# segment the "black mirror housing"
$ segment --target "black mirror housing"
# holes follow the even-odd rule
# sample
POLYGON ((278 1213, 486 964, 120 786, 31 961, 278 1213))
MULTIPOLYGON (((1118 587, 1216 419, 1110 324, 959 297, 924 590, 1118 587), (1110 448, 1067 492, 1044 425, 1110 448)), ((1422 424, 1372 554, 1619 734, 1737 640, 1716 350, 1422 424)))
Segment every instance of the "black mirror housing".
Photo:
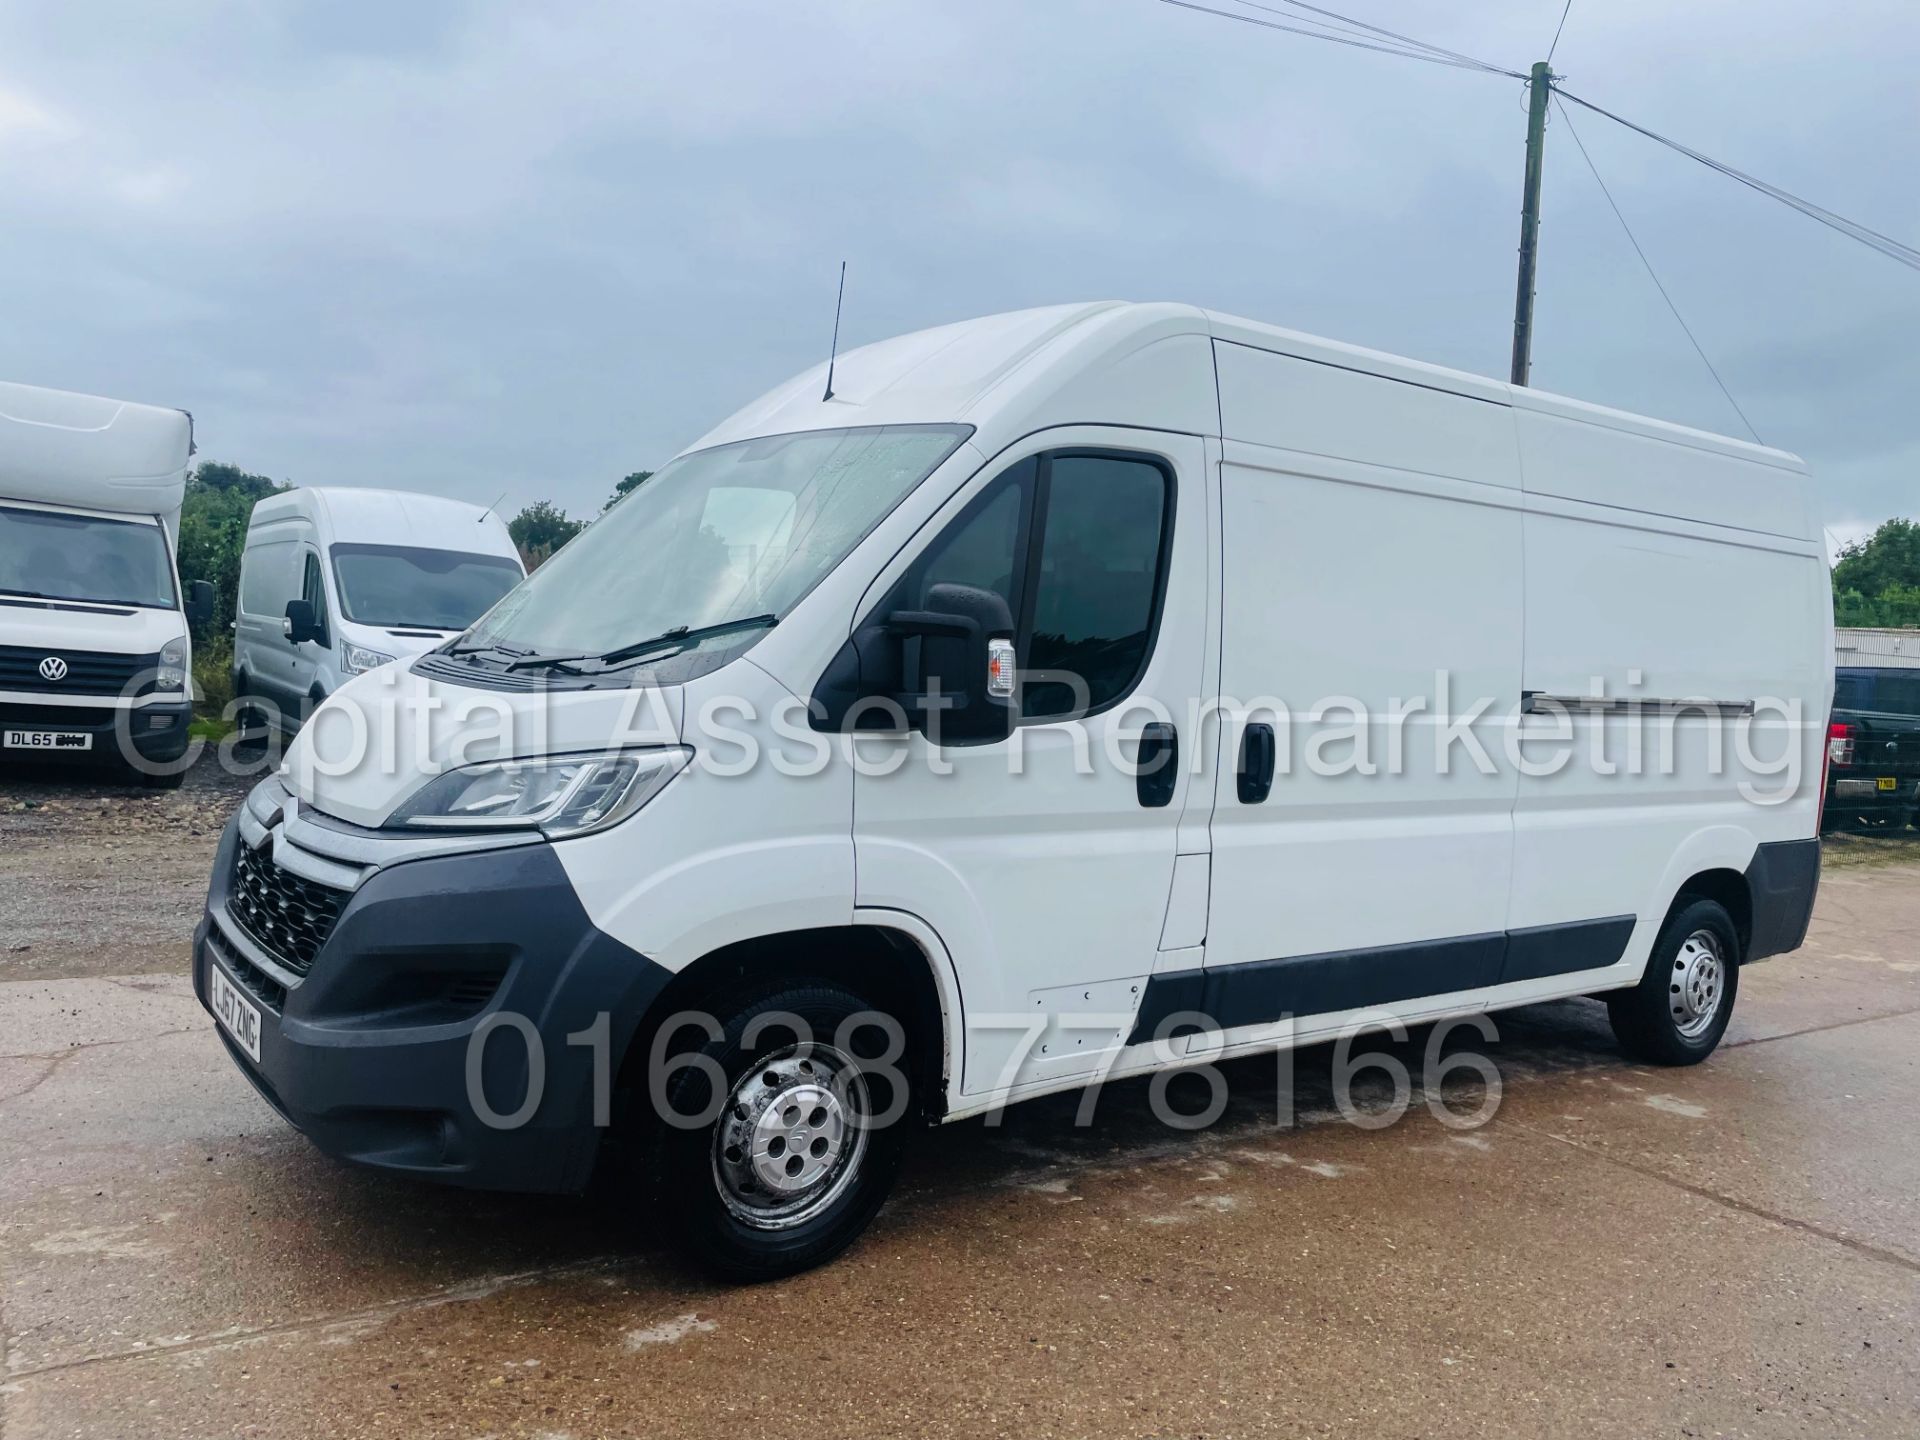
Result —
POLYGON ((215 592, 211 583, 205 580, 195 580, 189 584, 185 608, 186 617, 190 625, 203 625, 212 619, 215 605, 215 592))
POLYGON ((324 636, 311 602, 301 599, 287 602, 285 613, 285 629, 287 637, 296 644, 308 641, 320 641, 324 636))
POLYGON ((979 586, 936 584, 928 590, 925 610, 895 612, 886 617, 887 628, 902 640, 919 639, 919 662, 900 697, 909 725, 937 743, 985 743, 1006 738, 1013 730, 1017 709, 1012 685, 1011 646, 1015 629, 1006 600, 997 593, 979 586), (1001 684, 990 683, 995 674, 1004 677, 1001 684))
POLYGON ((900 732, 902 723, 940 745, 990 743, 1011 735, 1017 715, 1012 672, 1013 621, 1004 597, 980 587, 941 583, 928 590, 925 609, 884 611, 860 626, 827 668, 813 694, 811 724, 815 730, 832 733, 849 731, 900 732), (999 676, 1000 684, 990 684, 990 674, 999 676))

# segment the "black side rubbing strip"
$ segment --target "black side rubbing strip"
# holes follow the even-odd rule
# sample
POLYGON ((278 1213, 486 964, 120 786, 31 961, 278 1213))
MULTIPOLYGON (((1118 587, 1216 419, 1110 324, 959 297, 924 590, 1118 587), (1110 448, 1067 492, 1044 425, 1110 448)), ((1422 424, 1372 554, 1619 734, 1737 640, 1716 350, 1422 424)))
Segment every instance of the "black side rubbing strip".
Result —
MULTIPOLYGON (((1305 1017, 1610 966, 1620 959, 1636 922, 1631 915, 1396 945, 1249 962, 1212 969, 1169 972, 1149 977, 1128 1045, 1151 1041, 1168 1018, 1190 1010, 1210 1018, 1219 1030, 1273 1022, 1289 1015, 1305 1017)), ((1201 1027, 1181 1023, 1168 1034, 1192 1033, 1201 1027)))
POLYGON ((1637 921, 1632 914, 1596 920, 1529 927, 1508 931, 1505 959, 1498 982, 1507 983, 1608 967, 1620 961, 1637 921))

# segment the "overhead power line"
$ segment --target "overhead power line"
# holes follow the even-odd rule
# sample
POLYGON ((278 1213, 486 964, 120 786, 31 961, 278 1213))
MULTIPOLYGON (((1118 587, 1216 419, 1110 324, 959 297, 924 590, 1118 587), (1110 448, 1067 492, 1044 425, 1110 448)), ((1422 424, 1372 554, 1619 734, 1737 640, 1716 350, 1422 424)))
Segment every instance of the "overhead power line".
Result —
POLYGON ((1551 42, 1547 56, 1547 62, 1550 66, 1567 20, 1573 0, 1565 0, 1562 13, 1551 42))
POLYGON ((1913 269, 1920 270, 1920 250, 1795 195, 1569 92, 1555 85, 1555 94, 1698 162, 1831 228, 1913 269))
POLYGON ((1243 7, 1296 19, 1301 18, 1294 12, 1306 12, 1322 18, 1320 25, 1332 21, 1353 31, 1363 32, 1449 59, 1464 65, 1494 73, 1513 74, 1476 57, 1429 43, 1301 0, 1280 0, 1289 9, 1284 10, 1258 0, 1233 0, 1243 7))
MULTIPOLYGON (((1282 0, 1287 9, 1258 0, 1223 0, 1261 11, 1263 15, 1221 9, 1191 0, 1160 0, 1166 4, 1267 29, 1336 43, 1368 51, 1527 81, 1529 75, 1373 25, 1301 0, 1282 0)), ((1552 93, 1642 135, 1806 216, 1910 268, 1920 270, 1920 249, 1856 222, 1629 119, 1569 91, 1549 79, 1552 93)), ((1549 54, 1556 48, 1573 0, 1566 0, 1549 54)))
POLYGON ((1468 57, 1455 57, 1434 47, 1425 47, 1416 42, 1405 44, 1373 41, 1353 34, 1338 33, 1329 26, 1320 26, 1304 17, 1298 25, 1245 13, 1218 9, 1189 0, 1161 0, 1166 4, 1263 28, 1323 40, 1356 48, 1468 70, 1519 77, 1517 72, 1510 72, 1468 57))
POLYGON ((1561 117, 1603 195, 1655 287, 1717 386, 1756 443, 1764 444, 1752 423, 1727 386, 1678 308, 1630 226, 1573 125, 1564 105, 1558 105, 1561 117))

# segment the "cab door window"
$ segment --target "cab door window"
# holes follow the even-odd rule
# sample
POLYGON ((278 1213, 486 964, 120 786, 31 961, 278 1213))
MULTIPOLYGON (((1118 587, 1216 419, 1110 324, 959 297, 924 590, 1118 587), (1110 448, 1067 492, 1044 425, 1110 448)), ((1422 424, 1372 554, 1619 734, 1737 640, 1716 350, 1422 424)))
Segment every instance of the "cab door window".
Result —
MULTIPOLYGON (((951 582, 988 589, 1004 597, 1016 622, 1022 720, 1036 721, 1087 715, 1111 707, 1133 689, 1150 655, 1164 581, 1173 502, 1173 478, 1162 461, 1132 454, 1076 450, 1031 456, 1000 476, 932 543, 880 608, 923 608, 933 586, 951 582)), ((907 670, 913 675, 917 658, 909 654, 907 670)))
POLYGON ((1037 719, 1095 712, 1111 706, 1132 689, 1148 658, 1161 587, 1171 490, 1168 475, 1158 463, 1132 457, 1077 453, 1051 457, 1043 490, 1045 508, 1037 550, 1032 610, 1021 630, 1022 716, 1037 719))

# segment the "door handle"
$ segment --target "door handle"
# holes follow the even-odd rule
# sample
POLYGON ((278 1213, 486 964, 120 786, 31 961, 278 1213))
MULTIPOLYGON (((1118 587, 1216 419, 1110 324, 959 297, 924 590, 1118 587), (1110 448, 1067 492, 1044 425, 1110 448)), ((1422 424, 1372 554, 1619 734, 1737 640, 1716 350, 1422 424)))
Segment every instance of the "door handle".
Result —
POLYGON ((1143 727, 1140 737, 1136 773, 1136 789, 1139 805, 1148 808, 1161 808, 1170 804, 1177 786, 1178 772, 1178 742, 1175 727, 1167 722, 1153 722, 1143 727))
POLYGON ((1261 721, 1245 726, 1239 755, 1237 777, 1237 795, 1242 804, 1251 805, 1263 803, 1269 796, 1274 778, 1276 761, 1276 742, 1273 726, 1261 721))

